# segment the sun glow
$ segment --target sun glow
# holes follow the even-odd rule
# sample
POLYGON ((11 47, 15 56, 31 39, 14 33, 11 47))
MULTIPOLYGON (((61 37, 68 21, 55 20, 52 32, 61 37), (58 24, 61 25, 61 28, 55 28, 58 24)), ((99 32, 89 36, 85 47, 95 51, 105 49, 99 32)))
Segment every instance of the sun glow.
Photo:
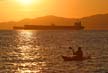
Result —
POLYGON ((17 0, 20 4, 25 5, 30 5, 34 3, 35 2, 33 1, 38 2, 34 0, 17 0))
POLYGON ((19 0, 21 4, 27 5, 32 3, 32 0, 19 0))

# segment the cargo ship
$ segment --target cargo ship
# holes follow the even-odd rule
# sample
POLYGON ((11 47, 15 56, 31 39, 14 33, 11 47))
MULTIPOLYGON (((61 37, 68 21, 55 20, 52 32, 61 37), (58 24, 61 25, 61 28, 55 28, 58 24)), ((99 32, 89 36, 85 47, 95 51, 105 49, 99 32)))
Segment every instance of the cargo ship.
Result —
POLYGON ((18 30, 22 30, 20 29, 27 30, 83 30, 84 28, 84 26, 82 26, 81 22, 77 22, 72 26, 57 26, 54 24, 49 25, 51 26, 48 26, 44 25, 46 26, 40 25, 24 25, 24 27, 13 27, 13 29, 18 30))

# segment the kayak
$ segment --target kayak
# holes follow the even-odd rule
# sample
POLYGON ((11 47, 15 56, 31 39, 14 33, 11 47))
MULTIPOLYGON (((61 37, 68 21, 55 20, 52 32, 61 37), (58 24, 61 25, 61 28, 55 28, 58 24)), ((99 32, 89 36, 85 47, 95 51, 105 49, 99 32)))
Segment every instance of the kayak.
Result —
POLYGON ((91 57, 90 56, 84 57, 79 58, 74 56, 73 57, 63 56, 62 57, 64 61, 81 61, 89 59, 91 59, 91 57))

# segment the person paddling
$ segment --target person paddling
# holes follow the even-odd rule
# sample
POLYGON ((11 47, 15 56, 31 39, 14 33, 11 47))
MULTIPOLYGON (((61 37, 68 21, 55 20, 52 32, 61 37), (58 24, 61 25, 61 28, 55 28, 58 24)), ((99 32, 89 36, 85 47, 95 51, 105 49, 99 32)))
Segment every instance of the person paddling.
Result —
POLYGON ((81 47, 78 47, 78 49, 75 53, 74 48, 73 50, 72 47, 69 47, 69 49, 72 49, 73 54, 74 55, 76 56, 74 57, 81 58, 83 57, 83 52, 81 47))

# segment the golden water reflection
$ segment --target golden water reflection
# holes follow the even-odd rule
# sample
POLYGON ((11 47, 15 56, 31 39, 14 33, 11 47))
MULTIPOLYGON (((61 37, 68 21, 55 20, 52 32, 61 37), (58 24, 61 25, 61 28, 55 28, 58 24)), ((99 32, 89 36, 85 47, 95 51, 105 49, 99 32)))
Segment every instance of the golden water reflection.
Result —
POLYGON ((16 48, 19 50, 18 55, 19 53, 19 58, 18 56, 20 63, 16 64, 18 65, 18 67, 17 71, 21 73, 40 73, 45 66, 46 66, 46 62, 43 62, 42 59, 42 55, 40 49, 41 51, 41 46, 37 46, 39 47, 35 46, 37 47, 33 46, 34 43, 32 42, 33 40, 32 39, 33 35, 33 31, 19 31, 18 34, 20 37, 18 38, 19 42, 18 41, 19 47, 16 48), (31 41, 32 44, 30 44, 31 41))
POLYGON ((37 63, 24 63, 20 64, 19 69, 18 67, 18 72, 21 73, 41 73, 41 72, 43 69, 42 65, 41 67, 42 63, 43 65, 45 64, 41 62, 39 65, 38 61, 37 63))

